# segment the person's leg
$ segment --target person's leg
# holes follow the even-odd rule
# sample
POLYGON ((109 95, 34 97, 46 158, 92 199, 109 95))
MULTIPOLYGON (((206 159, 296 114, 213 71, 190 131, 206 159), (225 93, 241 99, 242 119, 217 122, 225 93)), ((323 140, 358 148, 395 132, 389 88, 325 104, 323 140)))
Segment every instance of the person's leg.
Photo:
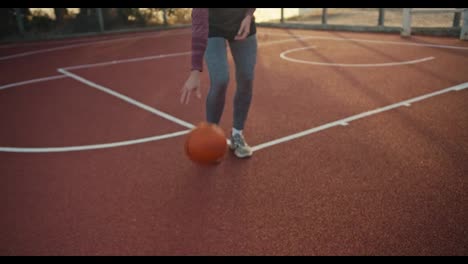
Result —
POLYGON ((219 124, 224 109, 226 93, 229 80, 229 68, 227 59, 226 40, 223 38, 209 38, 205 55, 205 59, 209 73, 210 79, 210 87, 206 101, 206 114, 207 122, 215 124, 219 124))
POLYGON ((253 35, 242 41, 230 41, 230 47, 236 67, 236 78, 237 86, 234 101, 234 118, 233 127, 237 130, 243 130, 249 111, 252 98, 252 94, 255 68, 257 56, 257 42, 256 35, 253 35))
POLYGON ((252 100, 254 75, 257 56, 257 42, 256 35, 253 35, 242 41, 231 41, 230 44, 231 51, 236 65, 236 79, 237 85, 234 100, 234 107, 233 130, 231 138, 231 149, 235 150, 235 155, 242 158, 251 156, 252 152, 250 147, 246 142, 242 132, 244 128, 252 100))

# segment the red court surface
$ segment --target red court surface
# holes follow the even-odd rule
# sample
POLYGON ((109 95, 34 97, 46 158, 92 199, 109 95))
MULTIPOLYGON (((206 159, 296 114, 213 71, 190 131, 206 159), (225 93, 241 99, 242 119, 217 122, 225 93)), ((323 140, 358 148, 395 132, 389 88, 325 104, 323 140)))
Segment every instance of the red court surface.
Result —
MULTIPOLYGON (((351 33, 258 28, 259 45, 253 101, 244 133, 255 151, 252 159, 240 160, 230 153, 221 164, 211 167, 200 167, 188 160, 182 147, 188 130, 204 119, 204 107, 209 81, 207 71, 202 74, 203 100, 192 97, 189 105, 179 104, 180 92, 190 66, 190 28, 177 30, 0 46, 0 163, 2 203, 0 226, 0 255, 467 255, 468 162, 468 43, 456 39, 415 36, 407 40, 392 34, 351 33)), ((232 101, 235 88, 234 65, 230 57, 231 79, 221 126, 229 132, 232 120, 232 101)))

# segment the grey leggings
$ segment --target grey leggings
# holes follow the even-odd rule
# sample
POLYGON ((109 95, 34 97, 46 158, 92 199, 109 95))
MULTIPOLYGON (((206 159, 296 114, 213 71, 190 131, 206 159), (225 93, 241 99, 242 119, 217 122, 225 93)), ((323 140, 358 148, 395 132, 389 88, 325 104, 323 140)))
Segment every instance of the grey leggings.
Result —
POLYGON ((228 42, 235 63, 237 88, 234 99, 234 108, 233 127, 239 130, 244 129, 245 120, 246 121, 252 98, 252 90, 257 53, 257 42, 256 35, 253 35, 242 41, 227 41, 223 38, 219 37, 213 37, 209 38, 205 56, 210 78, 210 87, 206 102, 206 114, 207 122, 219 124, 224 109, 226 93, 229 80, 229 71, 226 42, 228 42))

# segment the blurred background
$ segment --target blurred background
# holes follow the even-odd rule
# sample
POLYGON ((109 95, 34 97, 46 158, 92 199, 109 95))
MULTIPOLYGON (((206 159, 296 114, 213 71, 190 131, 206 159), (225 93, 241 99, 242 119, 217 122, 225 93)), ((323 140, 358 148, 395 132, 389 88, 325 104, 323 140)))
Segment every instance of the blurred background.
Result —
MULTIPOLYGON (((150 30, 160 28, 189 26, 191 22, 191 8, 0 8, 0 42, 57 38, 108 33, 150 30)), ((259 24, 270 25, 280 24, 291 25, 316 26, 317 29, 359 30, 391 32, 398 32, 402 29, 403 17, 403 8, 258 8, 255 14, 256 20, 259 24)), ((411 24, 415 29, 436 35, 458 35, 463 21, 463 12, 449 12, 455 8, 447 8, 447 13, 441 8, 413 14, 411 24)))

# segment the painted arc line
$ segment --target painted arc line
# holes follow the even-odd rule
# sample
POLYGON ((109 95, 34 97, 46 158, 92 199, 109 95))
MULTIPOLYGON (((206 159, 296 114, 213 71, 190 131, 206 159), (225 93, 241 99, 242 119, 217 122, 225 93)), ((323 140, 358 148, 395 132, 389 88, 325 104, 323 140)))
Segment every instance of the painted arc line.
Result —
POLYGON ((180 131, 151 137, 132 140, 117 142, 103 144, 87 145, 80 146, 60 147, 54 147, 32 148, 4 147, 0 147, 0 152, 5 152, 28 153, 39 153, 62 152, 68 152, 77 151, 92 150, 110 148, 133 145, 138 144, 161 140, 181 136, 187 134, 191 131, 189 130, 180 131))
POLYGON ((378 67, 397 66, 409 64, 414 64, 423 62, 435 59, 434 57, 427 57, 415 60, 406 61, 398 62, 380 63, 364 64, 351 64, 335 63, 331 63, 317 62, 305 60, 296 59, 286 56, 286 54, 296 52, 300 50, 304 50, 316 48, 316 46, 311 46, 307 47, 303 47, 294 49, 290 49, 285 51, 280 54, 280 57, 285 60, 298 63, 308 64, 322 66, 348 67, 378 67))
POLYGON ((362 113, 338 120, 316 127, 293 134, 270 141, 252 147, 252 151, 257 151, 263 149, 279 144, 315 133, 324 130, 337 126, 350 123, 352 121, 360 119, 396 108, 424 100, 428 98, 432 97, 453 91, 460 91, 464 89, 468 88, 468 82, 466 82, 461 84, 447 88, 431 93, 423 95, 410 99, 406 100, 393 104, 362 113))
MULTIPOLYGON (((118 60, 109 61, 91 64, 85 64, 77 65, 73 66, 61 67, 61 69, 69 70, 73 70, 87 68, 98 67, 102 66, 119 64, 124 63, 135 62, 149 60, 166 58, 179 56, 190 55, 191 51, 186 52, 172 53, 166 54, 162 54, 150 56, 140 57, 118 60)), ((57 76, 52 76, 35 79, 13 83, 7 84, 0 86, 0 90, 12 87, 20 86, 26 84, 39 82, 69 77, 65 75, 55 75, 57 76)), ((265 46, 294 41, 299 40, 309 39, 310 37, 305 38, 296 38, 259 43, 259 46, 265 46)))
MULTIPOLYGON (((314 39, 324 39, 344 41, 354 41, 361 42, 380 43, 387 44, 406 45, 423 46, 440 48, 457 49, 468 50, 468 47, 464 47, 445 45, 430 44, 414 43, 409 43, 394 41, 382 41, 376 40, 358 39, 354 39, 326 37, 306 35, 297 35, 285 34, 269 32, 259 32, 259 34, 272 35, 282 36, 297 37, 309 38, 314 39)), ((181 32, 177 34, 159 34, 155 36, 146 36, 130 37, 114 39, 110 39, 98 41, 92 41, 84 43, 75 44, 46 49, 39 50, 21 53, 0 57, 0 61, 20 57, 22 57, 35 54, 49 52, 53 51, 73 48, 83 46, 102 43, 118 41, 130 39, 144 38, 157 37, 179 35, 186 34, 190 34, 186 32, 181 32)))
POLYGON ((295 41, 302 40, 312 39, 312 37, 297 37, 299 38, 294 38, 278 40, 265 42, 260 42, 259 41, 258 46, 265 46, 277 44, 282 43, 291 42, 295 41))
MULTIPOLYGON (((75 44, 56 47, 52 48, 33 51, 15 54, 8 56, 0 57, 0 61, 14 58, 27 56, 30 55, 61 50, 68 49, 85 46, 89 45, 105 43, 114 42, 132 39, 148 38, 152 38, 168 36, 174 36, 188 34, 190 34, 186 32, 179 32, 170 34, 169 33, 163 34, 158 34, 155 36, 149 35, 151 36, 139 36, 133 37, 115 38, 102 40, 92 41, 81 43, 75 44)), ((277 41, 266 42, 258 45, 269 45, 273 44, 286 42, 293 41, 297 39, 308 39, 312 37, 300 37, 298 38, 294 38, 285 40, 277 41)))
POLYGON ((116 92, 108 88, 88 80, 82 77, 67 71, 63 69, 58 69, 58 71, 74 79, 87 85, 114 96, 142 109, 154 114, 185 127, 191 129, 195 127, 194 125, 190 123, 175 117, 166 113, 144 104, 129 97, 122 94, 116 92))
POLYGON ((295 35, 280 33, 263 33, 268 35, 277 36, 287 36, 297 38, 306 38, 324 40, 348 41, 353 42, 363 42, 379 44, 400 45, 411 46, 432 47, 436 48, 449 49, 453 49, 468 50, 468 47, 457 46, 443 45, 434 44, 418 43, 411 42, 393 41, 377 40, 365 39, 347 38, 327 37, 321 36, 303 35, 299 34, 295 35))
MULTIPOLYGON (((69 70, 74 70, 78 69, 87 68, 97 67, 125 63, 142 61, 149 60, 159 59, 173 57, 188 55, 192 54, 191 50, 186 52, 182 52, 156 55, 140 57, 126 59, 109 61, 91 64, 85 64, 72 66, 62 67, 62 69, 69 70)), ((270 41, 266 42, 262 42, 257 45, 264 46, 296 41, 299 40, 309 39, 310 37, 305 38, 294 38, 282 40, 270 41)))
MULTIPOLYGON (((162 54, 158 55, 141 57, 119 60, 110 61, 98 63, 90 64, 86 64, 64 67, 61 69, 76 69, 96 67, 116 64, 123 63, 140 61, 156 59, 179 56, 188 55, 192 52, 180 52, 178 53, 162 54)), ((0 86, 0 90, 12 87, 19 86, 31 83, 45 81, 62 78, 65 78, 65 76, 58 75, 56 76, 52 76, 46 77, 25 81, 18 82, 4 85, 0 86)), ((314 36, 304 36, 300 37, 295 37, 290 39, 271 41, 267 42, 259 43, 259 46, 265 46, 282 43, 290 42, 300 40, 304 40, 318 38, 314 36)), ((291 60, 295 60, 296 59, 288 58, 291 60)), ((286 36, 284 34, 280 34, 282 36, 286 36)), ((276 33, 271 35, 277 35, 276 33)), ((337 39, 331 38, 335 40, 339 40, 337 39)), ((339 39, 341 40, 347 40, 345 39, 339 39)), ((286 35, 287 36, 291 35, 286 35)))
MULTIPOLYGON (((467 86, 466 83, 465 83, 458 85, 452 88, 455 88, 452 90, 458 91, 468 88, 468 84, 467 86)), ((342 125, 345 123, 343 122, 339 122, 335 125, 342 125)), ((289 41, 293 41, 298 39, 293 39, 291 40, 286 40, 289 41)), ((282 41, 273 41, 276 42, 284 42, 282 41)), ((408 101, 405 105, 409 104, 408 101)), ((316 38, 314 37, 309 37, 312 38, 316 38)), ((406 43, 402 43, 403 45, 406 43)), ((422 45, 420 46, 424 46, 426 45, 422 45)), ((261 145, 257 146, 258 147, 261 145)), ((395 44, 397 44, 396 42, 395 44)), ((400 44, 399 42, 398 44, 400 44)))

